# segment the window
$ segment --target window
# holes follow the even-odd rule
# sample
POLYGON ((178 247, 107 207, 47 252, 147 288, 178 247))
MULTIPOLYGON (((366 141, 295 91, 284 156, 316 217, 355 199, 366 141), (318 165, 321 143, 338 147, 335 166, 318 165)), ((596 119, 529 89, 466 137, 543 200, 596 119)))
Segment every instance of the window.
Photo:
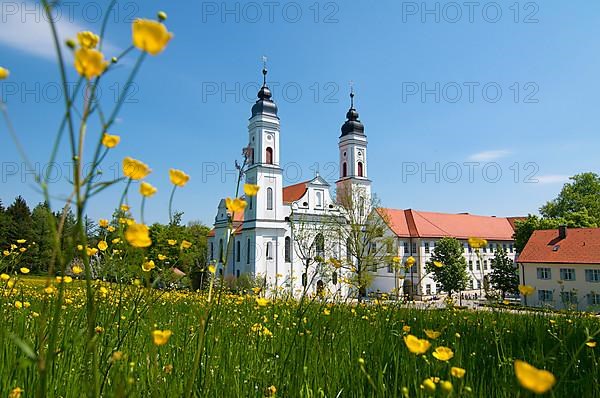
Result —
POLYGON ((484 260, 483 264, 483 268, 484 270, 488 269, 488 260, 484 260))
POLYGON ((291 239, 290 237, 286 237, 285 240, 285 245, 284 249, 285 253, 284 258, 285 256, 285 262, 291 262, 291 239))
POLYGON ((267 210, 273 210, 273 190, 272 188, 268 188, 267 191, 267 210))
POLYGON ((268 260, 272 260, 273 259, 272 254, 272 242, 267 242, 266 249, 266 257, 268 260))
POLYGON ((223 262, 223 239, 220 239, 219 246, 219 257, 218 261, 220 262, 223 262))
POLYGON ((248 196, 247 199, 248 203, 248 207, 251 211, 253 207, 253 198, 252 196, 248 196))
POLYGON ((573 268, 561 268, 560 271, 560 276, 561 280, 568 281, 574 281, 575 279, 575 269, 573 268))
POLYGON ((351 240, 349 237, 346 242, 346 258, 349 263, 352 261, 351 244, 351 240))
POLYGON ((358 174, 359 177, 363 177, 363 164, 362 162, 358 162, 357 166, 358 174))
POLYGON ((325 254, 325 241, 323 236, 320 232, 315 238, 315 248, 316 256, 323 258, 324 258, 325 254))
POLYGON ((471 260, 469 260, 469 270, 471 270, 472 272, 473 268, 473 261, 471 260))
POLYGON ((413 254, 417 254, 417 245, 416 243, 412 243, 412 248, 411 253, 413 254))
POLYGON ((389 273, 393 273, 393 264, 390 260, 390 262, 388 262, 387 268, 387 272, 389 273))
POLYGON ((240 276, 240 270, 238 270, 240 269, 236 270, 236 277, 239 278, 240 276))
POLYGON ((512 242, 509 247, 510 247, 510 253, 513 253, 514 251, 514 245, 512 242))
POLYGON ((477 289, 481 289, 481 281, 479 280, 477 280, 477 289))
POLYGON ((236 243, 236 262, 240 262, 241 252, 241 242, 238 240, 236 243))
POLYGON ((482 253, 487 253, 487 246, 484 246, 482 250, 484 252, 482 253))
POLYGON ((503 251, 506 252, 507 252, 507 246, 508 245, 504 244, 501 246, 503 247, 503 251))
POLYGON ((477 260, 476 263, 476 270, 480 270, 481 269, 481 265, 480 260, 477 260))
POLYGON ((323 193, 319 191, 320 192, 316 192, 316 207, 322 207, 323 205, 323 193))
POLYGON ((600 305, 600 294, 596 293, 591 293, 587 295, 588 299, 588 304, 591 305, 600 305))
POLYGON ((246 259, 246 264, 250 264, 250 240, 248 237, 247 242, 247 246, 246 250, 247 254, 246 259))
POLYGON ((210 242, 210 260, 214 260, 214 246, 213 242, 210 242))
POLYGON ((600 269, 587 269, 586 271, 585 269, 586 281, 589 282, 600 282, 600 269))
POLYGON ((345 161, 342 165, 342 177, 347 177, 347 164, 345 161))
POLYGON ((538 279, 547 280, 551 279, 551 269, 549 268, 537 268, 537 275, 538 279))
POLYGON ((431 295, 432 293, 431 288, 431 284, 427 284, 426 287, 426 293, 427 295, 431 295))
POLYGON ((473 249, 469 244, 468 248, 468 252, 471 253, 473 252, 473 249))
POLYGON ((538 300, 541 302, 547 302, 552 301, 553 297, 553 292, 549 290, 538 290, 538 300))
POLYGON ((403 243, 403 248, 404 254, 408 254, 409 250, 409 243, 405 241, 403 243))
POLYGON ((425 253, 430 253, 430 246, 429 242, 426 242, 424 243, 425 253))
POLYGON ((571 291, 564 291, 562 292, 561 293, 561 301, 566 304, 577 304, 578 300, 577 295, 575 292, 571 291))
POLYGON ((269 164, 273 164, 273 150, 271 147, 267 147, 266 150, 266 163, 269 164))

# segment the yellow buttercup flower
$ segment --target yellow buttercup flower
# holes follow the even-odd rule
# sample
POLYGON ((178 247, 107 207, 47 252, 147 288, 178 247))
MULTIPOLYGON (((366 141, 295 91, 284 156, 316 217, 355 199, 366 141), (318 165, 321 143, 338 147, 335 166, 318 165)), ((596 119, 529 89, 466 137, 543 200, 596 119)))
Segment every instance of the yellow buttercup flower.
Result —
POLYGON ((157 193, 157 188, 156 188, 149 183, 143 181, 140 185, 140 194, 145 197, 150 197, 157 193))
POLYGON ((8 69, 1 67, 0 68, 0 80, 4 80, 8 78, 10 74, 10 71, 8 69))
POLYGON ((90 257, 96 255, 98 253, 98 249, 96 248, 91 248, 87 247, 86 250, 88 257, 90 257))
POLYGON ((434 266, 438 268, 440 268, 444 266, 442 262, 437 261, 433 261, 434 266))
POLYGON ((208 271, 212 274, 214 275, 216 273, 216 269, 215 265, 209 265, 208 267, 208 271))
POLYGON ((9 392, 8 398, 21 398, 22 395, 21 394, 25 391, 19 387, 17 387, 13 389, 9 392))
POLYGON ((73 266, 72 269, 73 274, 78 275, 82 273, 83 271, 84 270, 80 267, 76 265, 77 266, 73 266))
POLYGON ((145 272, 149 272, 153 269, 155 268, 155 264, 153 260, 151 260, 144 262, 142 265, 142 270, 145 272))
MULTIPOLYGON (((123 160, 122 166, 124 175, 129 178, 133 180, 140 180, 144 178, 151 173, 151 169, 144 163, 138 160, 128 157, 123 160)), ((127 211, 126 209, 122 211, 127 211)))
POLYGON ((0 279, 4 281, 8 281, 10 278, 11 277, 7 274, 4 273, 0 274, 0 279))
POLYGON ((436 390, 436 385, 432 378, 428 378, 423 381, 421 385, 426 391, 430 393, 434 393, 436 390))
POLYGON ((186 240, 183 240, 181 243, 180 248, 181 250, 188 249, 192 246, 192 243, 186 240))
POLYGON ((10 255, 11 254, 10 251, 6 250, 5 251, 4 249, 3 254, 5 257, 10 255))
POLYGON ((529 364, 521 360, 515 360, 514 367, 515 374, 521 386, 537 394, 543 394, 550 390, 556 382, 556 378, 551 372, 544 370, 540 370, 529 364))
POLYGON ((167 259, 167 256, 166 256, 162 254, 158 254, 158 256, 157 256, 160 261, 165 261, 163 260, 167 259))
POLYGON ((130 206, 127 205, 127 204, 123 204, 120 206, 120 210, 123 212, 128 212, 130 210, 130 206))
POLYGON ((331 314, 331 311, 327 308, 326 307, 323 311, 323 314, 327 316, 331 314))
POLYGON ((157 346, 161 346, 167 344, 172 334, 172 330, 155 330, 151 332, 153 343, 157 346))
POLYGON ((165 25, 159 22, 146 19, 138 19, 133 22, 132 28, 133 44, 135 47, 152 55, 156 55, 162 52, 166 47, 168 43, 174 35, 168 31, 165 25))
POLYGON ((398 256, 396 256, 392 258, 392 262, 395 264, 399 264, 401 262, 401 258, 398 256))
POLYGON ((20 239, 16 241, 18 244, 24 244, 28 241, 24 239, 20 239))
POLYGON ((49 295, 53 294, 58 290, 53 286, 49 286, 45 288, 44 287, 44 292, 49 295))
POLYGON ((104 251, 108 248, 108 245, 106 241, 100 241, 97 246, 99 250, 104 251))
POLYGON ((92 49, 96 48, 100 40, 99 36, 89 31, 82 31, 77 34, 77 37, 79 44, 82 48, 88 49, 92 49))
POLYGON ((531 294, 535 291, 535 288, 533 286, 529 285, 519 285, 518 288, 520 292, 523 296, 527 296, 531 294))
POLYGON ((24 267, 22 267, 21 269, 20 267, 20 271, 22 274, 26 274, 30 273, 30 270, 28 268, 24 267))
POLYGON ((149 229, 146 225, 142 224, 136 224, 134 223, 128 227, 125 233, 125 237, 129 244, 134 247, 140 248, 144 248, 149 247, 152 243, 149 233, 149 229))
POLYGON ((256 301, 257 305, 261 307, 264 307, 268 305, 269 304, 269 300, 265 298, 258 298, 257 296, 256 301))
POLYGON ((167 243, 171 246, 173 246, 177 244, 177 240, 169 239, 168 238, 167 243))
POLYGON ((174 169, 170 169, 169 171, 169 175, 171 183, 179 187, 183 187, 186 185, 190 178, 186 173, 180 170, 174 169))
POLYGON ((80 48, 75 53, 75 60, 74 62, 75 68, 80 75, 85 77, 90 80, 101 75, 107 67, 109 63, 104 59, 104 55, 97 50, 93 49, 80 48))
POLYGON ((430 342, 424 339, 420 339, 413 335, 408 335, 404 337, 404 341, 406 345, 410 352, 418 355, 423 354, 428 351, 431 345, 430 342))
POLYGON ((475 249, 479 249, 483 248, 487 246, 487 240, 480 238, 474 237, 472 237, 468 239, 468 243, 471 248, 475 249))
POLYGON ((454 377, 459 378, 463 378, 466 372, 466 370, 462 368, 458 367, 452 367, 451 370, 451 375, 454 377))
POLYGON ((116 238, 112 240, 112 244, 117 244, 121 242, 121 239, 120 238, 116 238))
POLYGON ((22 309, 23 307, 23 303, 20 301, 15 301, 14 306, 18 309, 22 309))
POLYGON ((402 329, 405 333, 409 333, 411 331, 411 327, 408 325, 404 325, 402 329))
POLYGON ((244 210, 247 204, 243 199, 235 198, 236 199, 226 198, 226 206, 228 210, 232 213, 238 212, 244 210))
POLYGON ((432 354, 435 358, 441 361, 447 361, 454 357, 454 353, 453 352, 450 348, 446 347, 437 347, 433 353, 432 354))
POLYGON ((415 258, 411 256, 409 257, 408 257, 405 263, 406 267, 409 268, 413 266, 416 262, 415 258))
POLYGON ((425 329, 424 332, 428 338, 433 339, 437 339, 441 334, 441 332, 425 329))
POLYGON ((449 381, 441 381, 440 384, 441 389, 448 394, 452 392, 453 388, 453 386, 451 382, 449 381))
POLYGON ((592 340, 585 342, 586 346, 587 346, 591 348, 595 348, 597 344, 597 342, 593 340, 592 340))
POLYGON ((107 228, 109 225, 109 220, 105 219, 100 219, 98 223, 101 228, 107 228))
POLYGON ((107 148, 113 148, 117 146, 120 142, 120 136, 116 135, 111 135, 107 133, 104 133, 103 136, 102 140, 102 144, 107 148))
POLYGON ((251 196, 256 196, 260 188, 259 186, 254 184, 250 184, 246 183, 244 186, 244 191, 246 195, 246 196, 253 197, 251 196))
POLYGON ((273 384, 266 389, 266 396, 269 397, 273 397, 276 395, 277 389, 273 384))

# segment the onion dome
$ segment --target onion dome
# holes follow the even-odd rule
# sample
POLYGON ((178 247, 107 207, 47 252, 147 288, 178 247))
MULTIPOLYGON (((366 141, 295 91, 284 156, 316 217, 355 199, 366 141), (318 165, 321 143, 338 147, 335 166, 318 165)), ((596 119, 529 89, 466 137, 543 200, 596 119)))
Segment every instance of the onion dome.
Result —
POLYGON ((275 117, 277 117, 278 108, 276 104, 272 100, 272 94, 266 83, 267 70, 266 67, 262 70, 263 76, 263 85, 259 91, 257 95, 258 99, 252 108, 252 117, 263 114, 275 117))
POLYGON ((342 136, 353 134, 357 134, 364 135, 364 125, 360 122, 358 113, 354 107, 354 94, 352 91, 350 95, 351 99, 351 106, 346 115, 347 121, 343 125, 341 129, 342 136))

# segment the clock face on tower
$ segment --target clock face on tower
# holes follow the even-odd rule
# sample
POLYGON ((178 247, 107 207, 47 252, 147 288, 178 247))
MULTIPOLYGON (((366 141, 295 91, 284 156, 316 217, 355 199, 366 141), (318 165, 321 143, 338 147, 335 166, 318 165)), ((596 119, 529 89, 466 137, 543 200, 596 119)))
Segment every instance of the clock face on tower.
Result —
POLYGON ((358 151, 357 153, 357 157, 360 159, 361 159, 363 155, 362 156, 362 151, 358 151))

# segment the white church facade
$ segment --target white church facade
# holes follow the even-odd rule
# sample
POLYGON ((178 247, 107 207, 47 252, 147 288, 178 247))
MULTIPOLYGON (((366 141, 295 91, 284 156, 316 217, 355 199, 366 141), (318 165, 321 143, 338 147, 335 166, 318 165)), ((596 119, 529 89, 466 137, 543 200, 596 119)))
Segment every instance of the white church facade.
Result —
MULTIPOLYGON (((245 182, 260 186, 257 196, 245 198, 247 205, 244 211, 235 213, 232 220, 224 199, 219 204, 213 230, 209 234, 209 258, 221 274, 237 277, 245 274, 261 280, 270 288, 298 295, 303 291, 345 296, 351 291, 344 283, 344 271, 324 263, 331 258, 352 260, 347 256, 345 245, 328 235, 326 239, 320 231, 330 220, 344 217, 330 184, 318 175, 311 180, 289 186, 284 186, 280 147, 282 138, 278 110, 266 82, 267 70, 263 69, 264 81, 252 110, 248 126, 248 140, 246 144, 247 164, 244 175, 245 182)), ((399 270, 383 265, 373 272, 369 291, 422 297, 438 294, 438 289, 425 272, 425 265, 439 238, 450 236, 465 241, 465 255, 472 275, 472 292, 480 291, 485 277, 490 271, 490 261, 495 249, 504 248, 508 255, 514 257, 513 238, 514 220, 507 218, 423 212, 413 210, 367 209, 385 213, 386 226, 384 235, 394 242, 392 253, 404 263, 410 255, 417 261, 410 270, 399 270), (466 244, 466 240, 473 236, 487 239, 492 244, 475 258, 466 244)), ((371 203, 371 181, 368 177, 367 137, 354 105, 354 94, 351 92, 351 105, 342 128, 338 146, 340 175, 335 187, 337 192, 359 192, 366 205, 371 203)))

